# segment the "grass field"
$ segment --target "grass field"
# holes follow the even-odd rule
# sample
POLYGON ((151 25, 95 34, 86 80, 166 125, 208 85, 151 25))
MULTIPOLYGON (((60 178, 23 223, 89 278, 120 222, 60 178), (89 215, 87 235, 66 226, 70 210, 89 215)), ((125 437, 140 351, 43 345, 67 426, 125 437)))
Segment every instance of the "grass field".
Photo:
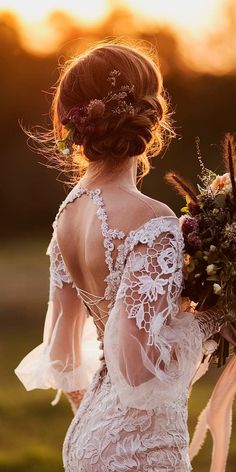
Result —
MULTIPOLYGON (((3 296, 1 303, 0 354, 1 361, 0 366, 1 387, 0 392, 0 472, 59 472, 63 471, 61 456, 62 441, 72 417, 71 409, 64 397, 56 407, 49 405, 55 394, 54 390, 26 392, 13 372, 15 367, 26 353, 41 342, 44 317, 47 305, 48 279, 48 258, 44 256, 47 241, 39 241, 9 242, 0 253, 1 264, 0 285, 3 296)), ((206 403, 215 382, 220 373, 218 369, 212 368, 205 378, 201 379, 194 388, 189 402, 189 428, 191 435, 199 413, 206 403)), ((198 457, 193 461, 193 472, 209 472, 211 449, 211 440, 209 435, 206 442, 198 457)), ((236 468, 236 411, 234 407, 234 422, 227 468, 227 472, 234 472, 236 468)))

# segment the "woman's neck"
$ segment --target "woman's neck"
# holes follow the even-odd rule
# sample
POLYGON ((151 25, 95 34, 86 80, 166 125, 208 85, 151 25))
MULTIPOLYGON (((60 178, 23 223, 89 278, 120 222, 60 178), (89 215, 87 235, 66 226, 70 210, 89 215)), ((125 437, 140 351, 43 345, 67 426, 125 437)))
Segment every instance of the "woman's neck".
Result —
POLYGON ((111 171, 103 171, 99 172, 99 168, 97 164, 93 163, 90 163, 84 175, 80 180, 80 183, 85 186, 97 186, 95 187, 103 186, 101 187, 112 185, 112 186, 123 187, 129 189, 137 189, 136 185, 137 177, 137 157, 133 157, 127 162, 126 166, 113 172, 111 171))

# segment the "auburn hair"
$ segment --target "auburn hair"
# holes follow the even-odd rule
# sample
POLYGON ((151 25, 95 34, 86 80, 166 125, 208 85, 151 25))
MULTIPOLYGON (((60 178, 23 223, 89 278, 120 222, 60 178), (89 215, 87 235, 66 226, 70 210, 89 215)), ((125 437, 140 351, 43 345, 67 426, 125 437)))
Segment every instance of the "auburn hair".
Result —
MULTIPOLYGON (((139 178, 143 178, 150 170, 150 158, 159 154, 175 135, 173 128, 168 96, 163 87, 163 80, 156 54, 148 52, 144 47, 129 45, 117 42, 101 43, 70 59, 61 68, 60 75, 56 85, 51 108, 51 115, 53 126, 52 130, 45 134, 42 139, 36 136, 37 144, 42 144, 43 153, 48 155, 52 166, 61 168, 67 173, 71 173, 73 182, 82 176, 90 162, 95 162, 99 164, 98 168, 113 171, 121 167, 131 157, 138 156, 139 178), (97 123, 95 132, 84 137, 80 146, 73 146, 73 152, 68 156, 61 156, 56 150, 55 142, 64 138, 68 131, 62 123, 73 107, 86 106, 92 100, 101 100, 106 97, 109 90, 109 84, 107 79, 113 70, 119 71, 118 83, 115 87, 129 86, 133 88, 132 98, 133 114, 124 113, 116 114, 106 107, 105 113, 97 123)), ((28 136, 35 138, 35 134, 27 132, 28 136)))

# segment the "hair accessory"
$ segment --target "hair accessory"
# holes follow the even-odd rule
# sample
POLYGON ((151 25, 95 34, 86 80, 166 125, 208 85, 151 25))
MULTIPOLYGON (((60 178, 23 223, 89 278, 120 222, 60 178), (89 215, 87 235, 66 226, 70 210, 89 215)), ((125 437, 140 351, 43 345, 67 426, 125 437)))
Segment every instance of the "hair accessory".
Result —
MULTIPOLYGON (((105 113, 109 109, 113 114, 122 115, 120 114, 133 115, 134 113, 134 108, 131 102, 127 102, 128 95, 134 93, 134 85, 122 85, 118 91, 110 90, 107 95, 107 96, 102 99, 92 99, 88 104, 74 107, 67 113, 66 117, 62 120, 62 124, 68 131, 67 135, 62 139, 56 141, 57 149, 64 154, 63 155, 67 156, 72 153, 73 145, 81 145, 84 137, 92 135, 96 130, 96 126, 105 113)), ((117 79, 120 75, 119 71, 114 69, 109 75, 107 79, 113 89, 117 84, 117 79)))

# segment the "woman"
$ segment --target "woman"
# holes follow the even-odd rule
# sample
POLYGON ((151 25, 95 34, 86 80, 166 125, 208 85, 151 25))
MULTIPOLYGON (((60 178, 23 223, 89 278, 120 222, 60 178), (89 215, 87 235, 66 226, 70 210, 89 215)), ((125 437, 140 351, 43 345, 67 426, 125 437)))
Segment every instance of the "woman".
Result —
POLYGON ((197 316, 181 311, 182 267, 183 242, 177 217, 165 204, 147 197, 137 189, 137 170, 141 165, 142 177, 149 171, 149 156, 158 154, 166 143, 174 134, 171 128, 169 112, 158 64, 143 51, 120 44, 101 44, 69 62, 62 74, 56 92, 53 105, 54 119, 54 133, 67 165, 77 170, 77 183, 60 207, 54 223, 54 232, 48 250, 51 259, 50 274, 50 299, 46 319, 43 343, 25 357, 16 370, 18 376, 28 390, 35 388, 54 388, 64 391, 72 404, 75 415, 66 436, 63 449, 63 459, 66 472, 136 471, 143 472, 186 472, 191 470, 188 453, 187 402, 189 388, 202 356, 202 343, 221 327, 221 314, 216 311, 214 320, 205 312, 197 316), (100 366, 93 360, 95 373, 90 384, 87 377, 88 368, 82 352, 82 335, 90 315, 93 319, 101 349, 100 366))

